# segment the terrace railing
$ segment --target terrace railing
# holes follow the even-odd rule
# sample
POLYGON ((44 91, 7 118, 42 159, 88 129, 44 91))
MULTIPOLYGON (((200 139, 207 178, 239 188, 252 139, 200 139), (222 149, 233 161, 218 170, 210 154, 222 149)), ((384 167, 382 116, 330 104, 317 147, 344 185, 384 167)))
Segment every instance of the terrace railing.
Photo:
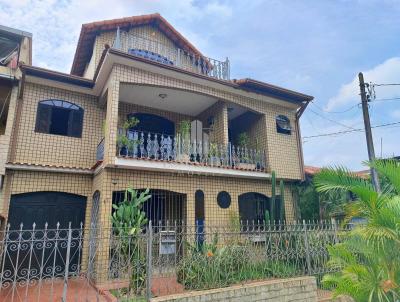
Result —
POLYGON ((164 64, 174 66, 221 80, 230 80, 230 63, 228 58, 224 61, 214 59, 197 54, 189 52, 179 48, 169 46, 158 41, 153 40, 140 36, 131 34, 118 30, 112 47, 130 54, 138 56, 164 64))
POLYGON ((207 166, 230 168, 258 171, 266 171, 266 155, 264 150, 260 150, 249 148, 245 146, 236 146, 230 143, 228 145, 198 141, 188 139, 184 139, 179 136, 172 136, 148 132, 128 131, 128 139, 125 144, 118 144, 117 148, 118 156, 139 159, 149 159, 165 161, 171 161, 192 164, 199 164, 207 166))

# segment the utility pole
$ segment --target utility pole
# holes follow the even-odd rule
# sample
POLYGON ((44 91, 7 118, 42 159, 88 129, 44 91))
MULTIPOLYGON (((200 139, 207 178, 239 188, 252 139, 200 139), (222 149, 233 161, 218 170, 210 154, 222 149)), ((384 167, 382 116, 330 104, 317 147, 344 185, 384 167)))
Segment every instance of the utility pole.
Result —
MULTIPOLYGON (((372 136, 370 120, 369 114, 368 101, 369 101, 366 94, 364 79, 363 75, 360 71, 359 75, 359 80, 361 100, 362 107, 363 113, 364 124, 366 137, 368 153, 369 161, 373 161, 375 158, 375 154, 372 136)), ((379 192, 381 191, 377 172, 374 168, 370 168, 371 174, 372 183, 376 191, 379 192)))

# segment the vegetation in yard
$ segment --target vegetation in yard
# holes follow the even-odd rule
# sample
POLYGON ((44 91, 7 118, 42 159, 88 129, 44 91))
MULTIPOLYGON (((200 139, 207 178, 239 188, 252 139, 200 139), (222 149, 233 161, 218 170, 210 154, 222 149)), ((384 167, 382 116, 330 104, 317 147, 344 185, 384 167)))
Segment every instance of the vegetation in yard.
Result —
MULTIPOLYGON (((178 266, 177 273, 178 282, 184 285, 186 289, 208 289, 228 286, 242 282, 256 280, 271 278, 282 278, 296 275, 296 269, 288 263, 267 261, 265 256, 256 260, 249 258, 252 248, 251 244, 241 244, 239 239, 235 242, 221 244, 221 248, 218 244, 218 238, 216 234, 213 239, 212 243, 205 244, 200 248, 188 244, 188 253, 181 261, 178 266)), ((262 246, 257 248, 263 248, 262 246)))
POLYGON ((299 211, 300 219, 309 220, 322 220, 329 219, 333 217, 342 219, 345 214, 345 205, 352 199, 348 192, 341 191, 339 192, 318 192, 313 181, 307 181, 296 185, 291 188, 296 196, 298 211, 299 211))
POLYGON ((123 201, 116 205, 112 205, 114 210, 111 218, 114 232, 120 241, 117 251, 132 270, 128 292, 134 291, 136 293, 140 293, 143 288, 145 282, 146 272, 144 252, 140 243, 140 235, 144 226, 146 225, 147 221, 146 215, 142 208, 143 205, 151 196, 148 189, 140 193, 132 188, 128 188, 125 192, 123 201))
POLYGON ((400 163, 392 160, 378 160, 368 164, 376 169, 380 177, 386 180, 386 184, 382 189, 381 194, 375 191, 370 181, 360 178, 343 168, 331 169, 323 169, 315 178, 316 188, 321 192, 341 192, 350 191, 357 196, 357 200, 348 205, 346 209, 347 221, 355 217, 364 219, 365 225, 356 225, 352 231, 343 236, 342 242, 329 248, 330 258, 328 265, 335 269, 339 268, 339 272, 324 276, 323 281, 325 285, 335 287, 334 296, 345 295, 351 296, 357 302, 365 302, 398 301, 400 297, 400 183, 400 163))

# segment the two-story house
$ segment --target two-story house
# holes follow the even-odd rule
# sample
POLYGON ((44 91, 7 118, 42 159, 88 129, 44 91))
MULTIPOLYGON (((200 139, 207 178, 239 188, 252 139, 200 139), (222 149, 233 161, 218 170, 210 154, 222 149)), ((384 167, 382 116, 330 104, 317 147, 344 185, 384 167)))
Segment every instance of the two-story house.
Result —
POLYGON ((58 221, 61 227, 67 227, 70 221, 74 227, 93 225, 110 226, 111 205, 120 201, 124 190, 130 186, 139 189, 149 188, 152 196, 143 207, 147 215, 154 223, 169 221, 190 224, 225 225, 233 214, 245 221, 264 221, 266 211, 271 211, 271 172, 275 171, 278 179, 285 180, 285 213, 287 221, 295 218, 290 184, 303 178, 304 174, 299 124, 300 117, 312 97, 304 94, 248 78, 236 80, 230 78, 230 61, 226 59, 219 61, 206 57, 158 14, 154 14, 83 24, 70 75, 33 66, 27 60, 21 66, 22 76, 9 98, 7 123, 4 131, 9 139, 7 150, 0 154, 7 154, 4 177, 1 194, 1 212, 15 230, 22 222, 25 228, 31 228, 34 221, 37 228, 43 228, 47 221, 49 228, 55 228, 58 221))

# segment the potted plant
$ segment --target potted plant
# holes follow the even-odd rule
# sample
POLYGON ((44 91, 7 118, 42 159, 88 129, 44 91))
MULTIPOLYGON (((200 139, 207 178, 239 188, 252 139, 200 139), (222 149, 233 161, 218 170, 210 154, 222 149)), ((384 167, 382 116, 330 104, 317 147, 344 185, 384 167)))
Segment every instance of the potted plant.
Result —
POLYGON ((190 160, 190 140, 191 122, 188 120, 182 120, 179 124, 179 131, 177 135, 177 160, 180 161, 185 162, 189 162, 190 160))
POLYGON ((221 166, 221 162, 218 156, 218 145, 215 143, 210 143, 209 148, 208 155, 211 167, 212 166, 221 166))
POLYGON ((137 141, 133 141, 128 138, 127 134, 129 129, 130 129, 136 126, 139 122, 139 120, 135 117, 130 117, 123 123, 122 128, 123 130, 119 132, 121 132, 117 137, 117 144, 119 151, 119 155, 124 156, 128 156, 130 150, 132 152, 137 143, 137 141))
POLYGON ((250 170, 254 170, 256 166, 254 163, 251 163, 251 159, 248 153, 248 147, 250 143, 250 139, 247 133, 243 132, 239 134, 238 139, 238 146, 242 149, 242 153, 239 159, 239 163, 237 164, 238 168, 243 169, 250 170))
POLYGON ((126 134, 119 134, 117 138, 117 144, 119 151, 119 155, 122 156, 127 156, 128 154, 128 150, 129 140, 126 134))

